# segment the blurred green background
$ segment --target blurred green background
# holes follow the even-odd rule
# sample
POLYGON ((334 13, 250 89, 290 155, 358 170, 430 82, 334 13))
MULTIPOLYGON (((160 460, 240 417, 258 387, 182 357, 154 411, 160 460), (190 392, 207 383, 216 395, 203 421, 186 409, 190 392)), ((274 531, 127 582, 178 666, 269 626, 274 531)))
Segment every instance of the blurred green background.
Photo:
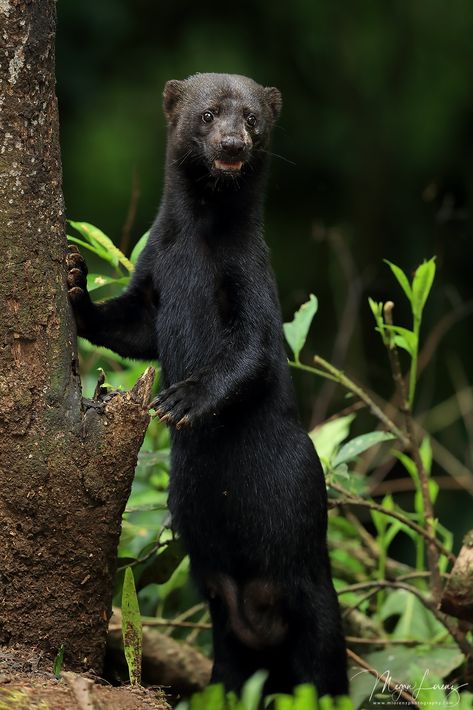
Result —
MULTIPOLYGON (((396 300, 396 322, 407 325, 407 303, 381 259, 388 258, 410 272, 424 259, 437 254, 438 276, 425 316, 422 334, 444 336, 433 340, 419 389, 417 412, 437 416, 432 426, 439 441, 456 459, 435 473, 466 477, 473 464, 472 327, 473 244, 470 213, 473 191, 473 4, 468 0, 446 3, 439 0, 357 1, 347 4, 318 0, 241 2, 227 6, 193 2, 161 3, 139 0, 59 0, 58 7, 57 72, 62 141, 65 198, 69 218, 93 222, 127 252, 152 223, 162 192, 165 133, 160 97, 165 81, 203 71, 241 73, 282 90, 284 107, 273 141, 274 156, 268 190, 266 229, 286 321, 312 291, 321 302, 307 353, 317 351, 389 399, 393 388, 382 346, 374 329, 366 297, 396 300)), ((319 381, 296 374, 305 423, 315 423, 343 406, 342 394, 319 381)), ((444 522, 460 532, 472 523, 454 512, 460 497, 453 484, 443 494, 444 522)))

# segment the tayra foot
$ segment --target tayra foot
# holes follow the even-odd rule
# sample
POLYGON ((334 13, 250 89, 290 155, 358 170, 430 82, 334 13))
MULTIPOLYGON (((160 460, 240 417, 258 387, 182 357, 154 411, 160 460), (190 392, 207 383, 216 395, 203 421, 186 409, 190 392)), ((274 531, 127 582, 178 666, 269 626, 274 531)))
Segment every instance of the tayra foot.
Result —
POLYGON ((208 399, 204 386, 197 380, 190 378, 179 383, 172 385, 163 391, 150 403, 149 408, 155 410, 157 415, 161 421, 178 429, 197 423, 200 418, 209 410, 208 399))

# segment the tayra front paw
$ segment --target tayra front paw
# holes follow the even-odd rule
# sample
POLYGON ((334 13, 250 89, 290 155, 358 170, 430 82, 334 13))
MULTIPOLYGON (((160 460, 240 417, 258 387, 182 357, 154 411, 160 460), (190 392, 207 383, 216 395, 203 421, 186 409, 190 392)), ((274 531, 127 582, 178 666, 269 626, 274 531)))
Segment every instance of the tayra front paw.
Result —
POLYGON ((74 310, 79 332, 86 330, 86 319, 87 313, 91 310, 92 304, 87 288, 87 274, 88 272, 86 263, 75 245, 70 245, 69 250, 65 260, 68 271, 67 276, 68 295, 74 310))
POLYGON ((207 395, 204 386, 197 380, 191 378, 171 386, 160 393, 149 405, 150 409, 155 409, 157 415, 161 421, 178 429, 197 423, 204 414, 209 411, 209 404, 207 395))

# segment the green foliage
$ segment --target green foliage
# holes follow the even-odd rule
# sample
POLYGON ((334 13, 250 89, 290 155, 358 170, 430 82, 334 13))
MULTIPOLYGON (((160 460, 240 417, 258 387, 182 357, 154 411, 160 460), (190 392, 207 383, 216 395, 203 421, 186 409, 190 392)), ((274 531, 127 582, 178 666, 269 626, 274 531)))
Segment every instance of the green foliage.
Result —
MULTIPOLYGON (((364 658, 381 674, 388 669, 392 678, 413 688, 426 668, 442 684, 464 659, 446 628, 420 598, 429 594, 424 539, 411 525, 424 525, 425 515, 420 476, 415 462, 400 443, 398 430, 375 429, 364 422, 361 430, 358 412, 337 414, 310 432, 322 462, 332 503, 329 524, 329 536, 336 589, 342 602, 355 608, 386 642, 381 651, 368 648, 364 658), (420 597, 405 589, 375 588, 373 600, 356 589, 356 584, 386 579, 388 568, 398 563, 389 556, 400 540, 415 547, 415 568, 407 568, 421 575, 411 583, 420 597), (394 494, 386 494, 377 506, 370 494, 370 473, 378 465, 396 461, 404 468, 414 487, 412 509, 403 509, 394 494), (337 506, 339 500, 356 501, 356 511, 372 504, 362 522, 351 520, 337 506), (366 520, 371 520, 373 546, 360 555, 360 530, 365 531, 366 520)), ((122 605, 130 683, 139 682, 140 642, 141 629, 139 607, 146 616, 157 616, 164 620, 184 616, 192 622, 208 621, 208 612, 203 608, 189 579, 189 564, 180 543, 166 526, 170 444, 168 431, 155 417, 150 424, 139 458, 131 496, 124 516, 115 602, 122 605), (141 601, 139 606, 133 579, 141 601)), ((386 322, 384 304, 369 300, 378 330, 387 349, 400 348, 409 353, 409 382, 414 382, 422 316, 435 274, 434 259, 421 264, 411 281, 397 265, 388 264, 409 302, 413 320, 412 330, 386 322)), ((94 391, 97 369, 106 371, 106 388, 130 388, 145 368, 102 348, 98 349, 81 340, 80 345, 84 387, 89 394, 94 391)), ((294 356, 291 367, 341 383, 356 402, 362 389, 333 367, 330 371, 302 363, 300 357, 318 306, 314 295, 296 313, 292 322, 284 324, 284 333, 294 356)), ((115 269, 115 276, 94 274, 94 297, 101 288, 122 288, 128 281, 134 264, 148 237, 144 234, 127 261, 111 248, 104 234, 84 223, 71 223, 81 226, 80 236, 102 260, 106 269, 115 269)), ((260 703, 265 674, 259 673, 248 682, 240 698, 224 692, 220 686, 211 686, 179 705, 180 710, 256 710, 260 703)), ((274 710, 344 710, 352 707, 350 699, 317 698, 311 686, 300 686, 292 696, 280 695, 272 698, 274 710)), ((364 707, 376 681, 371 675, 353 670, 351 692, 354 708, 364 707)), ((432 478, 433 453, 428 435, 418 447, 432 502, 438 497, 438 485, 432 478)), ((179 639, 190 638, 205 654, 211 650, 209 633, 198 628, 189 630, 171 626, 169 632, 179 639)), ((434 698, 446 702, 454 695, 441 688, 430 689, 426 686, 419 697, 424 706, 434 698)), ((449 551, 453 544, 453 534, 435 519, 434 529, 437 540, 449 551)), ((373 696, 386 700, 392 697, 379 683, 373 696)), ((458 706, 467 709, 468 694, 460 694, 458 706)), ((447 570, 448 558, 442 553, 439 564, 442 571, 447 570)))
POLYGON ((149 237, 149 231, 146 231, 138 241, 132 251, 130 257, 130 261, 133 266, 135 266, 141 253, 146 245, 147 241, 149 237))
POLYGON ((411 284, 402 269, 389 261, 385 260, 404 292, 410 304, 413 321, 413 326, 412 330, 382 322, 382 304, 375 305, 370 299, 370 306, 374 314, 378 328, 386 345, 386 331, 393 333, 394 337, 390 347, 394 344, 408 352, 411 358, 408 401, 411 409, 414 401, 417 373, 417 363, 419 344, 419 337, 423 311, 435 277, 435 257, 420 265, 417 269, 411 284))
POLYGON ((113 267, 118 268, 119 264, 125 268, 128 273, 132 273, 134 269, 133 263, 116 247, 111 239, 95 226, 85 222, 78 222, 69 220, 69 224, 78 231, 82 239, 72 236, 68 236, 68 240, 89 250, 105 261, 111 264, 113 267))
POLYGON ((394 435, 387 432, 378 431, 374 431, 354 438, 348 443, 341 447, 334 459, 333 466, 335 467, 343 463, 347 463, 355 461, 361 453, 382 442, 394 439, 394 435))
POLYGON ((347 697, 332 698, 326 695, 318 700, 315 688, 309 684, 301 685, 294 689, 294 695, 279 694, 268 696, 264 699, 262 689, 267 676, 267 672, 259 671, 244 684, 240 699, 233 693, 225 693, 223 686, 218 684, 209 686, 202 691, 194 694, 190 700, 179 703, 176 710, 260 710, 263 699, 265 708, 271 707, 272 710, 354 710, 351 700, 347 697))
MULTIPOLYGON (((459 667, 463 659, 462 654, 454 647, 445 648, 427 645, 414 648, 395 646, 385 650, 372 652, 365 655, 364 660, 381 675, 388 672, 391 679, 395 679, 402 684, 404 689, 410 691, 414 696, 418 691, 422 675, 426 673, 423 685, 427 688, 435 683, 432 679, 446 678, 459 667), (419 678, 419 669, 422 673, 419 678)), ((375 702, 374 707, 391 703, 396 707, 403 702, 396 691, 391 691, 386 687, 383 678, 376 679, 365 670, 354 671, 351 681, 351 695, 355 708, 363 708, 372 706, 368 700, 375 702)), ((458 689, 461 683, 452 682, 451 698, 457 697, 458 703, 458 692, 453 689, 458 689)), ((449 707, 440 703, 439 708, 449 707)))
POLYGON ((64 659, 65 648, 64 644, 61 644, 58 651, 54 661, 53 668, 53 673, 58 680, 60 679, 61 675, 62 667, 64 659))
POLYGON ((106 287, 124 287, 128 284, 138 259, 147 242, 149 235, 149 230, 138 240, 129 258, 113 243, 112 239, 97 227, 89 223, 69 220, 69 224, 79 233, 80 237, 68 235, 68 241, 91 252, 113 269, 114 275, 103 273, 89 273, 87 277, 87 285, 89 292, 96 296, 95 292, 106 287))
POLYGON ((299 362, 300 353, 305 343, 310 326, 318 308, 318 302, 315 296, 311 293, 309 300, 301 306, 294 316, 293 320, 288 323, 284 323, 283 328, 286 339, 294 355, 295 361, 299 362))
POLYGON ((128 566, 125 571, 122 593, 122 634, 123 638, 124 652, 128 667, 130 684, 139 686, 141 679, 142 633, 142 628, 139 604, 136 592, 133 573, 128 566))
MULTIPOLYGON (((376 592, 376 606, 371 618, 383 627, 378 633, 386 638, 387 649, 370 653, 366 658, 372 667, 403 684, 406 689, 418 694, 420 706, 426 708, 431 701, 447 707, 449 700, 455 696, 458 703, 468 701, 458 694, 458 683, 449 694, 442 685, 443 680, 462 663, 463 657, 445 625, 422 600, 429 587, 422 577, 426 569, 425 540, 411 524, 424 527, 426 517, 425 502, 422 487, 426 484, 431 505, 435 504, 440 489, 431 476, 433 455, 429 437, 425 436, 419 448, 419 460, 396 448, 387 455, 398 459, 412 480, 414 487, 414 512, 409 512, 401 508, 391 494, 386 494, 379 505, 368 496, 366 487, 360 484, 356 469, 357 460, 371 449, 385 442, 405 444, 406 435, 391 423, 391 432, 377 430, 347 439, 356 419, 355 414, 346 414, 324 423, 311 432, 325 470, 328 487, 334 489, 333 502, 341 494, 361 506, 366 502, 375 531, 376 563, 371 572, 376 580, 385 580, 388 563, 393 564, 389 554, 393 542, 401 533, 414 543, 419 580, 405 589, 383 588, 376 592), (419 688, 419 679, 423 673, 431 674, 432 682, 419 688), (419 644, 415 649, 408 647, 412 641, 419 644), (418 469, 416 462, 421 459, 422 473, 418 469), (389 648, 389 640, 398 645, 389 648)), ((412 330, 393 324, 386 316, 386 305, 369 298, 369 304, 384 345, 390 352, 400 347, 410 355, 409 392, 406 410, 409 417, 414 401, 422 315, 435 277, 435 260, 431 259, 418 267, 411 282, 397 265, 387 262, 410 304, 413 324, 412 330)), ((334 511, 332 515, 329 534, 334 542, 332 564, 335 574, 347 575, 356 580, 370 578, 370 573, 351 557, 350 550, 358 549, 358 534, 334 511), (357 548, 351 546, 352 539, 357 548)), ((291 366, 337 382, 371 405, 373 413, 377 411, 373 399, 344 374, 320 358, 315 359, 319 369, 300 363, 298 349, 291 366)), ((363 707, 368 698, 386 701, 394 697, 393 692, 381 679, 373 689, 373 677, 363 670, 355 674, 352 684, 352 696, 356 707, 363 707)), ((341 580, 335 579, 336 588, 348 604, 366 612, 370 604, 341 580)), ((452 550, 453 536, 438 520, 432 520, 432 533, 448 552, 452 550)), ((440 554, 439 568, 445 572, 448 562, 446 554, 440 554)), ((303 343, 307 336, 305 329, 303 343)))

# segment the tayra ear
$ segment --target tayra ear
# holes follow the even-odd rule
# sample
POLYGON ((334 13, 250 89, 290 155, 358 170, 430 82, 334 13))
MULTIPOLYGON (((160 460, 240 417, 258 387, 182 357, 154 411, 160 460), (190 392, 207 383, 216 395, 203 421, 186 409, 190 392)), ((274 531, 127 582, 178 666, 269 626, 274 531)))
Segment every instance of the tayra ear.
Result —
POLYGON ((273 87, 266 87, 265 89, 266 99, 271 110, 273 115, 273 120, 276 121, 280 113, 282 106, 282 97, 280 92, 277 88, 273 87))
POLYGON ((184 81, 174 80, 170 80, 165 85, 163 95, 164 100, 163 103, 164 112, 168 123, 172 123, 174 118, 177 105, 183 93, 184 87, 184 81))

